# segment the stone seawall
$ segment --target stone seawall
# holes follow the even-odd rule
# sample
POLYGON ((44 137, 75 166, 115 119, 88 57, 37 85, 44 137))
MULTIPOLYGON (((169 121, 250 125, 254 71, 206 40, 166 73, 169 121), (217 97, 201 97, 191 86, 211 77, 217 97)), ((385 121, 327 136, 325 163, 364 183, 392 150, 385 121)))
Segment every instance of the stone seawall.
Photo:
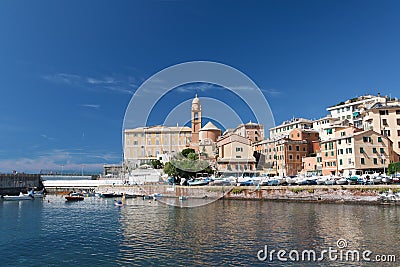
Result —
POLYGON ((175 186, 172 192, 172 187, 165 185, 159 186, 146 185, 144 186, 101 186, 95 191, 105 192, 128 193, 142 195, 148 195, 157 193, 161 194, 165 197, 172 197, 187 196, 193 198, 203 198, 205 197, 218 199, 223 196, 224 199, 247 200, 267 200, 290 201, 323 202, 377 204, 381 202, 377 199, 381 193, 391 190, 393 193, 400 192, 400 185, 345 185, 323 186, 275 186, 256 188, 258 187, 240 186, 231 187, 213 186, 195 186, 191 187, 183 186, 175 186))

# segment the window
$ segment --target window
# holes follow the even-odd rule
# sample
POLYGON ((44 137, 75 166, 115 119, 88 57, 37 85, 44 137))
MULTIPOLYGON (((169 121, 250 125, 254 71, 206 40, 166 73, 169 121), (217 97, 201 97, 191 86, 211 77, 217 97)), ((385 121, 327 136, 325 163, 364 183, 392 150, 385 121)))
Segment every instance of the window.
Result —
POLYGON ((341 140, 338 140, 338 144, 340 145, 341 144, 341 140))
POLYGON ((328 157, 328 152, 325 152, 325 157, 328 157))
POLYGON ((377 153, 377 149, 375 148, 373 148, 373 153, 377 153))
POLYGON ((343 165, 343 163, 342 159, 339 159, 339 165, 343 165))
POLYGON ((400 114, 400 110, 396 110, 396 114, 400 114))
POLYGON ((373 160, 374 165, 377 165, 378 164, 378 160, 379 159, 375 158, 373 160))
POLYGON ((151 140, 148 140, 148 145, 151 145, 151 140))
POLYGON ((345 132, 341 132, 341 136, 345 136, 347 134, 345 132))
POLYGON ((346 148, 346 154, 351 154, 352 152, 352 148, 346 148))
POLYGON ((236 147, 236 152, 243 152, 243 148, 241 147, 236 147))
POLYGON ((400 119, 397 119, 397 125, 400 125, 400 119))
POLYGON ((364 151, 363 147, 360 147, 360 153, 364 153, 364 151))
POLYGON ((364 165, 365 165, 365 159, 363 158, 361 158, 361 164, 364 165))
POLYGON ((400 142, 398 142, 398 148, 400 148, 400 142))
MULTIPOLYGON (((382 137, 378 137, 378 142, 382 142, 382 137)), ((400 133, 400 132, 399 131, 399 133, 400 133)))
POLYGON ((289 152, 290 151, 292 150, 292 146, 290 144, 288 147, 289 152))
POLYGON ((334 151, 331 151, 331 156, 334 156, 334 151))
POLYGON ((300 156, 298 155, 296 155, 296 159, 299 160, 300 158, 300 156))
POLYGON ((382 119, 382 124, 386 126, 388 125, 387 120, 388 119, 382 119))
POLYGON ((371 142, 371 138, 369 137, 363 137, 363 142, 371 142))
POLYGON ((382 130, 381 133, 382 135, 387 137, 390 136, 390 130, 382 130))
POLYGON ((291 154, 289 154, 289 160, 292 160, 293 159, 293 155, 291 154))
POLYGON ((380 110, 379 114, 380 112, 380 115, 388 115, 388 113, 389 115, 388 110, 380 110))
POLYGON ((300 147, 298 146, 296 146, 296 151, 300 151, 300 147))
POLYGON ((400 130, 397 130, 397 135, 400 136, 400 130))
POLYGON ((346 141, 347 144, 351 144, 351 138, 347 138, 346 141))
POLYGON ((241 156, 239 155, 237 155, 236 158, 241 158, 241 156))
POLYGON ((138 141, 136 140, 132 143, 134 143, 134 145, 138 145, 138 141))
POLYGON ((384 154, 384 148, 380 148, 380 153, 383 154, 384 154))

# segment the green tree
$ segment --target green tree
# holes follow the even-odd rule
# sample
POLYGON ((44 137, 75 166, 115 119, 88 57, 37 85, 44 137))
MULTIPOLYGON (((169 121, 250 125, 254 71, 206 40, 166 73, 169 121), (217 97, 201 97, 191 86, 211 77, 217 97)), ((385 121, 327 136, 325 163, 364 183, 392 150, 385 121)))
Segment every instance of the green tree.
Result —
POLYGON ((395 163, 390 163, 388 167, 388 174, 394 174, 398 172, 400 172, 400 162, 393 162, 395 163))
POLYGON ((178 172, 176 168, 172 163, 168 162, 167 162, 164 167, 164 173, 165 173, 169 176, 177 176, 178 174, 178 172))
POLYGON ((159 161, 161 160, 156 159, 158 160, 151 160, 150 162, 153 168, 155 169, 159 169, 163 168, 163 164, 159 161))
POLYGON ((192 152, 188 154, 187 157, 189 160, 193 161, 198 159, 199 158, 198 154, 197 154, 193 152, 192 152))
POLYGON ((185 148, 187 149, 183 149, 181 153, 186 159, 190 153, 195 153, 195 150, 191 148, 185 148))

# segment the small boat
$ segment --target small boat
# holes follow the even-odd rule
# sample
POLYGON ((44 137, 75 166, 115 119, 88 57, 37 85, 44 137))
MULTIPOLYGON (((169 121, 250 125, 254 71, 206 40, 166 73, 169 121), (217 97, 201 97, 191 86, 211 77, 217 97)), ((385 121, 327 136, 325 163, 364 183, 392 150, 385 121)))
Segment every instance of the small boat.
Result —
POLYGON ((209 183, 209 181, 205 180, 197 180, 196 179, 188 181, 188 185, 191 186, 199 186, 208 185, 209 183))
POLYGON ((329 179, 326 179, 324 183, 326 184, 324 185, 332 185, 336 184, 336 183, 335 179, 327 178, 329 179))
POLYGON ((317 185, 324 185, 326 180, 328 179, 325 177, 321 177, 316 180, 317 185))
POLYGON ((121 197, 124 195, 120 193, 116 193, 114 192, 112 193, 102 193, 101 192, 100 197, 107 198, 121 197))
POLYGON ((125 194, 124 192, 123 197, 128 198, 135 198, 138 196, 136 194, 126 193, 125 194))
POLYGON ((186 196, 180 196, 179 199, 181 201, 187 200, 189 198, 186 196))
POLYGON ((33 196, 32 196, 28 194, 23 194, 21 191, 20 194, 17 196, 11 196, 7 195, 3 196, 3 199, 8 201, 12 201, 27 200, 32 200, 34 199, 33 196))
POLYGON ((297 184, 297 177, 295 176, 290 176, 292 177, 288 177, 285 179, 287 184, 289 185, 293 185, 297 184))
POLYGON ((340 179, 336 179, 336 184, 341 185, 347 185, 348 184, 348 180, 345 178, 338 178, 340 179))
POLYGON ((388 184, 393 182, 393 179, 389 176, 382 176, 382 178, 381 182, 385 184, 388 184))
POLYGON ((79 201, 84 200, 84 196, 82 194, 78 193, 71 193, 67 196, 65 196, 66 200, 69 201, 79 201))
POLYGON ((358 182, 359 177, 355 176, 352 176, 348 178, 347 177, 348 183, 349 184, 354 185, 352 184, 357 184, 358 182))
POLYGON ((122 201, 118 201, 114 200, 114 205, 117 206, 122 207, 124 204, 123 205, 122 201))

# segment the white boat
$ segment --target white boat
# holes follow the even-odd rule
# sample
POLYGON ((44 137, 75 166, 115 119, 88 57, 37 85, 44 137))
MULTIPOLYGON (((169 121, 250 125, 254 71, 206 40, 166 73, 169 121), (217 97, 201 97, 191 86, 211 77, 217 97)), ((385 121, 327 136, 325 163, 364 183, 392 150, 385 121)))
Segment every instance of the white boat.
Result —
POLYGON ((348 180, 347 179, 342 177, 343 178, 336 179, 336 184, 341 185, 347 185, 348 184, 348 180))
POLYGON ((32 196, 28 194, 23 194, 21 191, 20 194, 17 196, 9 196, 7 195, 3 196, 3 199, 8 201, 12 201, 27 200, 32 200, 34 199, 33 196, 32 196))
POLYGON ((327 178, 324 183, 326 184, 324 185, 332 185, 336 184, 336 183, 335 179, 329 178, 327 178))
POLYGON ((327 177, 321 177, 316 180, 317 185, 324 185, 327 180, 327 177))
POLYGON ((389 184, 387 183, 392 183, 393 181, 391 177, 389 176, 382 176, 382 183, 389 184))
POLYGON ((297 183, 297 177, 287 177, 286 179, 286 183, 289 185, 293 185, 297 183))

